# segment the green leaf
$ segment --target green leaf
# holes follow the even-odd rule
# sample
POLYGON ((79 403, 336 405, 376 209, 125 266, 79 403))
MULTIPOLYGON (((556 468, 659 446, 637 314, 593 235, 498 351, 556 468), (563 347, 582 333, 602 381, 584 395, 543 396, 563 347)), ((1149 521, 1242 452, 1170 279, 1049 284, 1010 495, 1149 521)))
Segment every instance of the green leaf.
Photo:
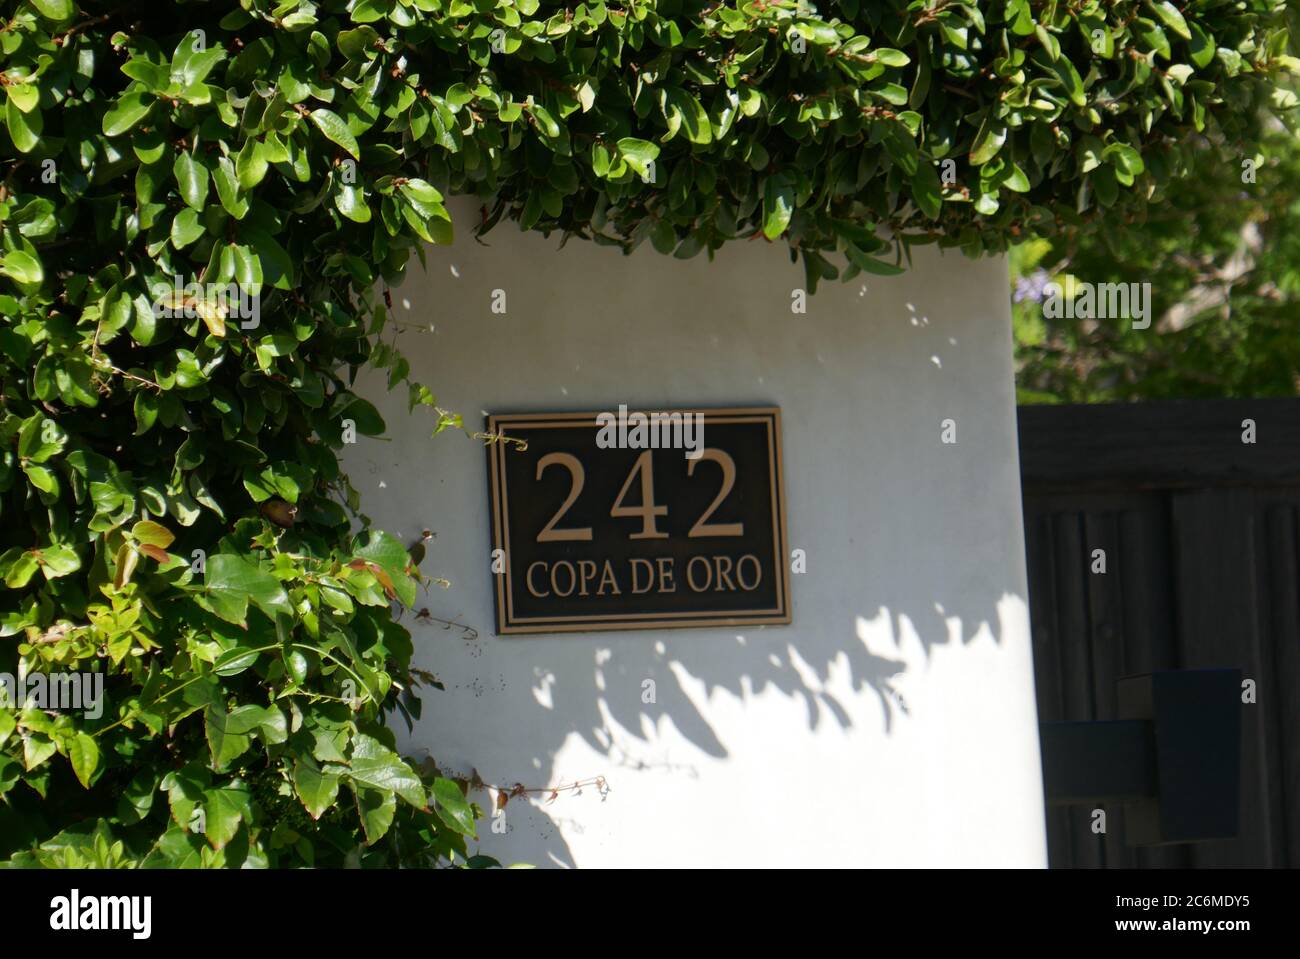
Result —
POLYGON ((1054 62, 1060 58, 1061 54, 1060 44, 1057 38, 1042 24, 1035 24, 1035 30, 1036 36, 1050 60, 1054 62))
POLYGON ((271 706, 262 710, 260 720, 258 724, 258 732, 264 743, 269 744, 281 744, 287 742, 289 731, 289 727, 284 713, 277 707, 271 706))
POLYGON ((357 783, 375 789, 394 793, 416 808, 425 808, 427 801, 423 786, 417 774, 394 752, 372 737, 358 733, 353 740, 353 753, 350 763, 350 776, 357 783))
POLYGON ((180 152, 174 162, 173 169, 181 197, 187 205, 199 211, 203 209, 208 191, 208 170, 188 153, 180 152))
POLYGON ((226 723, 226 731, 231 734, 245 734, 255 732, 267 718, 268 708, 252 704, 246 704, 231 710, 227 716, 226 723))
POLYGON ((1144 172, 1145 166, 1140 153, 1131 146, 1121 143, 1113 143, 1105 149, 1103 155, 1105 159, 1114 164, 1117 168, 1130 176, 1135 176, 1144 172))
POLYGON ((230 716, 223 708, 211 703, 205 710, 205 732, 210 751, 213 768, 219 770, 224 768, 232 761, 247 751, 251 743, 248 733, 235 732, 230 729, 230 716))
POLYGON ((45 18, 53 21, 60 22, 70 19, 75 11, 74 3, 70 0, 30 0, 33 7, 45 18))
POLYGON ((273 619, 277 613, 292 615, 293 611, 283 587, 274 576, 236 555, 222 553, 210 557, 206 563, 205 584, 207 593, 218 616, 232 623, 244 624, 247 605, 250 601, 273 619))
POLYGON ((263 144, 255 139, 249 139, 245 143, 237 157, 236 166, 239 186, 244 190, 251 190, 261 182, 265 176, 269 165, 265 155, 266 151, 263 144))
POLYGON ((20 459, 42 464, 63 450, 67 442, 67 435, 53 420, 38 414, 23 421, 18 433, 17 453, 20 459))
POLYGON ((198 761, 193 761, 178 769, 169 771, 162 775, 158 786, 167 792, 169 808, 174 822, 188 827, 194 812, 201 802, 204 788, 211 775, 198 761))
POLYGON ((561 129, 558 123, 544 107, 535 104, 528 110, 536 122, 538 129, 546 136, 553 139, 560 135, 561 129))
POLYGON ((21 250, 8 250, 0 260, 0 272, 23 285, 34 285, 39 284, 45 279, 40 261, 33 256, 21 250))
POLYGON ((74 548, 66 545, 51 545, 40 550, 38 559, 43 573, 47 579, 53 579, 68 575, 81 568, 81 561, 74 548))
POLYGON ((319 819, 336 801, 340 780, 338 775, 322 770, 311 756, 300 756, 294 761, 293 778, 295 791, 301 802, 313 819, 319 819))
POLYGON ((918 165, 912 180, 912 195, 923 214, 931 219, 937 219, 942 211, 942 189, 938 174, 933 165, 923 160, 918 165))
POLYGON ((293 260, 275 238, 262 230, 249 226, 247 218, 241 225, 240 234, 256 255, 263 272, 263 283, 276 289, 290 289, 295 281, 295 270, 293 260))
POLYGON ((1068 97, 1075 106, 1080 107, 1085 106, 1087 102, 1082 80, 1072 62, 1067 57, 1063 56, 1054 63, 1054 71, 1065 89, 1068 97))
POLYGON ((264 370, 269 370, 273 368, 275 358, 290 355, 298 348, 298 340, 287 334, 279 333, 264 336, 259 340, 255 351, 260 367, 264 370))
POLYGON ((445 215, 446 211, 442 204, 443 196, 432 185, 421 179, 411 179, 402 184, 399 189, 402 195, 415 206, 421 215, 425 217, 432 217, 436 215, 445 215))
POLYGON ((390 791, 376 790, 358 786, 354 789, 358 812, 368 845, 372 845, 387 833, 395 817, 396 801, 394 794, 390 791))
POLYGON ((993 116, 991 108, 984 119, 972 145, 969 157, 971 164, 975 166, 980 166, 991 160, 999 151, 1006 140, 1007 132, 1005 124, 993 116))
POLYGON ((645 140, 629 137, 618 139, 617 146, 620 154, 630 167, 643 178, 649 178, 650 166, 658 157, 660 152, 658 145, 645 140))
POLYGON ((144 769, 135 775, 122 791, 119 798, 117 810, 119 818, 128 826, 140 821, 151 811, 155 796, 160 788, 162 774, 156 770, 144 769))
POLYGON ((1163 28, 1153 21, 1140 17, 1132 24, 1132 32, 1147 47, 1167 60, 1171 58, 1171 47, 1163 28))
POLYGON ((1177 34, 1185 39, 1191 39, 1191 34, 1187 23, 1182 14, 1174 4, 1168 0, 1159 0, 1155 2, 1148 1, 1149 5, 1164 23, 1177 34))
POLYGON ((23 471, 33 486, 47 494, 56 495, 59 489, 58 479, 55 473, 47 467, 30 464, 23 465, 23 471))
POLYGON ((251 802, 247 789, 233 786, 227 786, 222 788, 205 790, 203 794, 205 837, 214 848, 222 849, 235 837, 243 820, 251 814, 251 802))
POLYGON ((212 175, 221 205, 234 219, 242 219, 248 210, 248 202, 239 196, 239 184, 234 165, 229 157, 220 157, 212 175))
POLYGON ((1216 46, 1213 36, 1207 33, 1197 24, 1193 22, 1189 26, 1190 39, 1189 46, 1192 63, 1197 69, 1202 69, 1211 63, 1214 59, 1216 51, 1216 46))
POLYGON ((124 95, 103 115, 102 130, 106 136, 115 137, 138 127, 150 111, 155 101, 154 96, 135 90, 124 95))
POLYGON ((374 46, 379 39, 379 35, 376 30, 368 26, 362 26, 356 29, 339 31, 336 41, 339 50, 347 59, 359 61, 373 57, 376 53, 374 46))
POLYGON ((685 131, 688 139, 693 143, 704 145, 712 141, 712 128, 707 114, 700 102, 693 95, 678 87, 673 87, 663 92, 663 111, 669 126, 669 134, 663 139, 670 140, 679 128, 685 131))
POLYGON ((432 794, 436 804, 438 814, 445 824, 460 834, 475 838, 475 827, 473 811, 457 783, 448 779, 440 777, 433 782, 432 794))
POLYGON ((34 733, 24 737, 23 742, 24 763, 25 767, 29 772, 40 767, 54 755, 58 745, 43 734, 34 733))
POLYGON ((1081 173, 1088 173, 1100 166, 1102 161, 1102 155, 1104 148, 1102 142, 1096 136, 1084 135, 1078 142, 1078 150, 1081 173))
POLYGON ((357 431, 363 435, 375 437, 384 435, 386 428, 386 424, 376 407, 368 401, 353 394, 345 394, 342 400, 336 408, 335 418, 339 420, 350 419, 355 423, 357 431))
POLYGON ((352 6, 351 15, 352 21, 356 23, 366 23, 384 20, 393 7, 393 0, 359 0, 352 6))
POLYGON ((183 88, 187 89, 204 81, 213 68, 226 57, 226 51, 220 46, 207 47, 200 50, 193 50, 195 36, 192 32, 182 39, 181 46, 188 54, 184 53, 172 61, 171 78, 183 88))
POLYGON ((865 272, 885 276, 895 276, 904 272, 903 268, 869 256, 863 253, 853 245, 849 245, 846 249, 846 255, 852 264, 865 272))
POLYGON ((1031 186, 1027 175, 1017 164, 1008 161, 1005 172, 1001 179, 1001 185, 1012 191, 1020 193, 1028 192, 1031 186))
POLYGON ((345 122, 336 114, 324 108, 319 108, 308 114, 311 120, 324 136, 344 149, 355 158, 360 160, 360 151, 356 140, 345 122))
POLYGON ((795 184, 789 175, 781 173, 768 177, 764 189, 763 216, 763 234, 770 240, 776 240, 788 227, 794 211, 795 199, 795 184))
POLYGON ((252 666, 261 655, 257 650, 240 647, 236 647, 223 653, 213 664, 213 672, 220 676, 227 677, 240 674, 252 666))
POLYGON ((29 113, 39 105, 39 91, 37 87, 29 83, 13 83, 4 88, 9 98, 22 113, 29 113))
POLYGON ((1107 207, 1112 206, 1118 197, 1118 185, 1114 168, 1108 165, 1100 167, 1089 176, 1094 191, 1100 203, 1107 207))
POLYGON ((193 207, 187 206, 178 212, 172 223, 170 231, 170 238, 173 245, 176 249, 183 249, 191 244, 204 234, 205 228, 199 217, 198 213, 193 207))
POLYGON ((333 197, 336 208, 346 217, 354 222, 363 223, 368 222, 372 216, 371 210, 365 199, 364 192, 359 186, 342 183, 336 183, 333 197))
POLYGON ((260 294, 264 279, 260 259, 247 245, 235 244, 232 249, 235 262, 234 278, 237 285, 251 295, 256 296, 260 294))
MULTIPOLYGON (((157 858, 156 862, 173 869, 190 868, 200 868, 207 864, 204 853, 207 848, 199 838, 174 822, 157 842, 157 858)), ((152 857, 146 860, 146 864, 153 865, 156 861, 152 857)))
POLYGON ((29 153, 40 143, 43 126, 43 116, 39 109, 25 113, 20 107, 18 101, 11 97, 6 102, 5 117, 10 136, 16 148, 22 153, 29 153))
POLYGON ((71 740, 68 745, 68 756, 75 774, 80 783, 86 788, 90 788, 90 782, 99 765, 100 753, 95 740, 84 732, 78 732, 71 740))
POLYGON ((27 585, 40 566, 36 556, 32 551, 24 551, 12 561, 11 565, 5 575, 4 584, 11 589, 20 589, 27 585))
POLYGON ((892 67, 901 67, 905 66, 911 62, 911 58, 905 53, 899 50, 890 48, 879 48, 871 52, 877 62, 892 67))
POLYGON ((371 531, 368 543, 354 550, 354 556, 375 563, 389 579, 389 584, 401 602, 408 607, 414 605, 416 597, 416 583, 406 572, 410 558, 404 546, 389 533, 381 531, 371 531))

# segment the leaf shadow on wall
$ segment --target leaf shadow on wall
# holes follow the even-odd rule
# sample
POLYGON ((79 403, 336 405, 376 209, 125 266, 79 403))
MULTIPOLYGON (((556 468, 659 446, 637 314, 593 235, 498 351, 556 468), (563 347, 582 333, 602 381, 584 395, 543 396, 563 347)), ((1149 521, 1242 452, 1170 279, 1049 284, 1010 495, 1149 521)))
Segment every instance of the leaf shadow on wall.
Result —
MULTIPOLYGON (((424 691, 429 736, 418 733, 406 743, 414 754, 446 737, 438 732, 481 709, 509 715, 504 733, 492 719, 463 735, 466 745, 436 759, 460 775, 476 771, 484 782, 509 789, 519 783, 531 789, 526 798, 509 797, 504 818, 505 835, 494 835, 490 817, 479 822, 481 850, 504 860, 570 867, 575 859, 565 836, 578 837, 587 829, 608 830, 588 803, 599 793, 603 802, 618 804, 620 781, 637 789, 654 789, 654 777, 700 779, 703 762, 729 757, 729 746, 706 714, 720 698, 741 702, 777 694, 802 703, 802 723, 811 731, 830 723, 844 730, 861 723, 875 702, 879 727, 888 736, 913 708, 899 687, 923 677, 936 645, 966 644, 983 632, 1001 645, 1006 625, 1000 602, 1018 592, 987 571, 980 601, 963 605, 938 602, 926 582, 952 577, 895 575, 873 584, 868 576, 835 574, 832 567, 819 577, 815 567, 794 582, 794 626, 747 629, 676 630, 502 638, 491 635, 490 624, 471 640, 442 626, 413 624, 420 665, 438 673, 448 689, 424 691), (578 737, 601 761, 578 768, 557 764, 557 758, 578 737), (663 743, 673 730, 702 756, 663 743), (805 626, 814 620, 843 625, 833 630, 805 626), (476 700, 467 714, 460 696, 476 700)), ((464 624, 449 607, 450 595, 434 589, 426 598, 444 600, 434 614, 464 624)), ((485 790, 474 797, 490 816, 494 800, 485 790)), ((943 568, 941 546, 927 560, 943 568)), ((762 801, 762 797, 731 796, 726 802, 762 801)))

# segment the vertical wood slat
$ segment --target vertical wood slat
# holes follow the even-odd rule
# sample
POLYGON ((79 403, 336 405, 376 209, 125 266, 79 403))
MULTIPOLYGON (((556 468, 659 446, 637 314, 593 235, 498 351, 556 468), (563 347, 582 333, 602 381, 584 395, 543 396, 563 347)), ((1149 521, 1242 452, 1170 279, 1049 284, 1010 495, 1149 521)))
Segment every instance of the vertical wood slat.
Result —
POLYGON ((1260 581, 1261 608, 1267 612, 1268 631, 1264 637, 1264 672, 1257 680, 1257 705, 1249 708, 1264 708, 1272 734, 1268 753, 1271 808, 1278 812, 1278 836, 1275 841, 1278 855, 1276 865, 1300 866, 1300 538, 1297 534, 1299 496, 1293 491, 1286 502, 1270 504, 1265 511, 1265 566, 1260 581))
MULTIPOLYGON (((1122 624, 1123 674, 1132 675, 1178 668, 1168 496, 1147 493, 1131 502, 1120 517, 1121 566, 1124 571, 1122 624)), ((1182 845, 1133 848, 1133 865, 1148 868, 1184 868, 1189 865, 1189 849, 1182 845)))
MULTIPOLYGON (((1085 558, 1088 601, 1088 631, 1091 673, 1092 719, 1112 719, 1118 716, 1117 681, 1123 673, 1122 636, 1123 583, 1126 572, 1121 555, 1118 518, 1115 509, 1092 507, 1082 515, 1085 540, 1082 551, 1085 558), (1095 550, 1103 550, 1106 572, 1095 572, 1095 550)), ((1107 830, 1102 840, 1105 865, 1109 868, 1133 866, 1132 850, 1124 842, 1122 805, 1106 804, 1107 830)))
MULTIPOLYGON (((1211 489, 1173 494, 1172 511, 1174 523, 1180 646, 1183 668, 1240 667, 1245 677, 1261 676, 1260 638, 1256 612, 1257 588, 1252 491, 1239 489, 1211 489)), ((1268 866, 1273 864, 1272 825, 1268 800, 1267 729, 1260 709, 1243 711, 1243 737, 1241 763, 1240 828, 1238 839, 1199 843, 1191 850, 1195 866, 1268 866)))
MULTIPOLYGON (((1035 509, 1027 499, 1025 525, 1027 567, 1034 572, 1029 587, 1029 600, 1037 708, 1040 722, 1060 721, 1063 717, 1063 699, 1057 637, 1057 608, 1053 539, 1049 513, 1035 509)), ((1069 835, 1068 809, 1049 807, 1046 811, 1049 867, 1066 868, 1073 864, 1069 835)))
MULTIPOLYGON (((1063 512, 1052 516, 1056 581, 1058 654, 1060 658, 1063 718, 1070 720, 1090 720, 1095 718, 1091 653, 1089 640, 1087 583, 1088 569, 1084 549, 1082 516, 1077 512, 1063 512)), ((1069 823, 1069 838, 1072 862, 1076 867, 1099 868, 1105 865, 1104 838, 1092 832, 1092 810, 1085 806, 1064 807, 1069 823)))

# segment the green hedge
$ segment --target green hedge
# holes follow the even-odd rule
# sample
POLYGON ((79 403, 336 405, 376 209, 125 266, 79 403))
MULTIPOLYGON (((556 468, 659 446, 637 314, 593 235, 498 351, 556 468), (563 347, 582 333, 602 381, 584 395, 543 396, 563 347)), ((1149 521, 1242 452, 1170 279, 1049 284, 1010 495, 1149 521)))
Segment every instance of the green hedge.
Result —
POLYGON ((104 4, 22 0, 0 30, 4 90, 0 366, 0 669, 103 674, 104 713, 0 708, 0 856, 20 865, 303 865, 484 864, 472 854, 475 815, 461 782, 401 760, 384 722, 394 710, 418 713, 411 636, 392 611, 415 604, 423 573, 391 535, 369 531, 336 455, 352 433, 381 434, 381 417, 349 387, 359 366, 381 367, 441 429, 455 424, 384 340, 388 290, 423 244, 451 241, 445 195, 481 197, 480 230, 504 219, 630 248, 647 239, 660 251, 687 258, 741 237, 783 241, 805 264, 808 280, 897 271, 909 244, 936 241, 978 254, 1021 236, 1135 218, 1180 170, 1195 136, 1249 145, 1276 71, 1288 67, 1282 2, 831 2, 819 8, 790 2, 547 4, 534 0, 307 0, 104 4), (218 298, 233 283, 245 300, 218 298))

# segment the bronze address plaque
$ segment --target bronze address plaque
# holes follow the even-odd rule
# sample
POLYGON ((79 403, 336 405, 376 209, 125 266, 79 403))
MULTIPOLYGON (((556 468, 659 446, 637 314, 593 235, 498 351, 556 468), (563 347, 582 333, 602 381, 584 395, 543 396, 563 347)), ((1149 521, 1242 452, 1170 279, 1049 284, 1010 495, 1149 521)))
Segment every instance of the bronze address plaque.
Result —
POLYGON ((604 413, 502 414, 488 416, 488 431, 527 443, 526 450, 508 440, 489 445, 489 461, 497 632, 501 634, 790 623, 779 411, 775 408, 633 411, 622 408, 604 413))

